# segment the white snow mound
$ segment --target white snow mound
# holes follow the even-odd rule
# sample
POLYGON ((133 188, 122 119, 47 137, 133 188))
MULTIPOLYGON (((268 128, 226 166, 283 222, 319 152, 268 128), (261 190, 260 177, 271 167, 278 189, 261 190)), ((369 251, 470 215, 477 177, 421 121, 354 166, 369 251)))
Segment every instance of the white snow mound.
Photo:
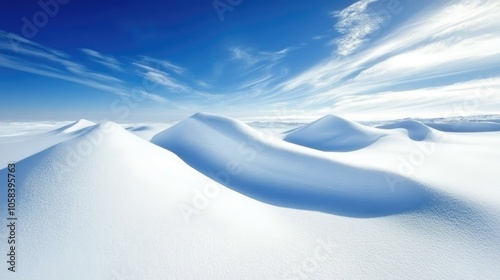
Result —
MULTIPOLYGON (((152 142, 173 152, 191 166, 207 176, 232 189, 266 203, 287 207, 320 211, 339 215, 355 217, 375 217, 405 212, 418 209, 430 201, 432 195, 424 185, 399 175, 377 170, 358 167, 325 157, 322 152, 288 143, 279 139, 269 137, 238 121, 229 118, 203 113, 199 113, 153 137, 152 142), (390 180, 405 182, 395 186, 390 184, 390 180)), ((319 124, 330 121, 332 117, 322 120, 319 124)))
POLYGON ((53 132, 59 132, 70 133, 81 130, 85 128, 88 128, 96 125, 96 123, 89 121, 85 119, 81 119, 77 121, 72 123, 71 123, 56 130, 53 132))
MULTIPOLYGON (((382 166, 384 170, 397 170, 399 157, 415 150, 420 141, 400 141, 400 137, 384 137, 368 148, 349 153, 322 152, 267 137, 231 119, 200 113, 159 135, 154 140, 171 148, 202 171, 213 170, 213 177, 238 191, 293 208, 276 207, 248 197, 216 183, 191 167, 173 153, 140 138, 112 123, 104 123, 75 134, 60 143, 17 162, 16 167, 16 243, 16 273, 6 270, 7 246, 0 246, 0 254, 5 257, 0 279, 19 280, 44 279, 58 280, 165 279, 496 279, 500 273, 500 216, 497 163, 500 153, 498 147, 500 133, 447 134, 445 141, 437 141, 434 153, 409 176, 426 179, 431 190, 439 189, 447 195, 424 192, 421 185, 401 177, 393 191, 382 189, 384 173, 374 167, 382 166), (294 207, 355 216, 373 216, 365 212, 371 209, 382 218, 362 219, 294 209, 294 207), (326 203, 316 210, 314 203, 326 203), (400 200, 410 205, 394 204, 400 200), (457 160, 455 155, 461 155, 464 160, 457 160)), ((0 209, 7 210, 7 191, 0 191, 0 209)), ((6 242, 10 229, 4 225, 0 229, 0 237, 6 242)), ((0 211, 0 220, 7 221, 8 211, 0 211)), ((4 167, 0 172, 0 178, 8 178, 4 167)), ((62 133, 51 140, 60 142, 62 133)))
POLYGON ((415 141, 420 141, 432 139, 433 135, 433 129, 422 123, 418 121, 412 120, 405 120, 407 121, 402 121, 389 124, 378 127, 384 129, 397 129, 401 128, 406 130, 409 138, 415 141))
POLYGON ((332 115, 328 115, 307 125, 288 132, 283 139, 288 142, 324 151, 334 151, 341 152, 357 150, 369 146, 381 138, 390 134, 383 130, 369 127, 332 115))
POLYGON ((85 133, 97 124, 83 119, 80 120, 47 132, 14 136, 8 137, 0 137, 0 168, 5 168, 8 163, 19 161, 34 154, 44 150, 54 145, 74 138, 85 133))

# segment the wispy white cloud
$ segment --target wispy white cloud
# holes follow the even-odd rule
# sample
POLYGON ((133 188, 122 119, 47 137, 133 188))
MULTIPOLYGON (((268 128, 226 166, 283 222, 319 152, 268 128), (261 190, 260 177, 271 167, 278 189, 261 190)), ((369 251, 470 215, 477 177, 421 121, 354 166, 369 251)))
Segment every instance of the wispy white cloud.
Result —
MULTIPOLYGON (((72 59, 69 54, 42 45, 14 34, 8 33, 0 30, 0 66, 38 75, 76 83, 91 88, 123 97, 131 97, 130 88, 134 87, 118 78, 91 70, 85 65, 72 59)), ((187 74, 188 70, 166 61, 143 56, 139 62, 132 63, 138 72, 153 85, 162 85, 173 91, 195 93, 189 86, 172 77, 171 74, 187 74), (168 73, 161 70, 170 71, 168 73)), ((114 58, 89 49, 79 49, 84 53, 91 57, 94 61, 112 69, 123 71, 125 65, 114 58)), ((137 93, 143 98, 161 104, 169 103, 170 105, 175 104, 155 92, 148 92, 143 83, 137 93)))
POLYGON ((166 73, 159 71, 149 71, 144 73, 144 77, 153 82, 167 87, 174 90, 178 91, 178 90, 187 92, 188 91, 189 91, 188 87, 182 83, 171 77, 166 73))
POLYGON ((369 9, 369 5, 379 0, 362 0, 355 3, 341 11, 337 11, 331 14, 338 20, 334 28, 343 35, 333 40, 333 42, 337 47, 336 54, 344 55, 348 55, 354 52, 358 49, 368 40, 367 36, 376 31, 381 27, 385 19, 385 17, 378 13, 371 12, 369 9))
POLYGON ((69 55, 63 52, 44 46, 15 34, 0 30, 0 66, 39 75, 68 81, 84 85, 93 88, 119 95, 123 94, 123 90, 118 85, 122 83, 120 79, 107 75, 89 70, 83 65, 77 62, 73 61, 69 55))
POLYGON ((122 68, 120 63, 114 58, 113 57, 104 55, 96 51, 89 49, 85 48, 81 48, 80 50, 87 55, 91 57, 94 61, 111 69, 119 71, 123 71, 123 68, 122 68))
POLYGON ((134 62, 133 64, 139 69, 138 74, 145 79, 146 79, 154 84, 156 84, 164 86, 175 92, 181 91, 184 92, 190 92, 191 88, 185 84, 172 77, 170 74, 159 69, 142 63, 143 62, 134 62))
POLYGON ((159 103, 166 103, 169 101, 166 98, 156 94, 149 93, 145 91, 141 91, 141 95, 145 98, 159 103))
POLYGON ((315 40, 322 40, 327 38, 329 36, 325 35, 318 35, 314 36, 310 39, 315 40))
MULTIPOLYGON (((204 101, 209 102, 221 97, 220 95, 207 91, 207 90, 211 88, 211 85, 203 81, 193 79, 187 69, 169 62, 151 57, 141 56, 140 59, 131 64, 136 67, 136 74, 144 79, 143 84, 149 90, 162 93, 163 94, 182 93, 182 95, 178 95, 174 98, 179 98, 194 107, 193 100, 200 102, 204 101), (203 90, 197 90, 198 86, 204 88, 203 90)), ((171 100, 167 100, 162 96, 153 97, 148 95, 152 101, 154 100, 164 104, 168 101, 168 105, 183 106, 179 103, 175 103, 171 100)))
POLYGON ((29 62, 10 55, 0 55, 0 66, 16 70, 34 74, 58 79, 67 81, 83 85, 92 88, 111 93, 122 96, 126 95, 124 90, 119 87, 107 85, 100 82, 83 77, 84 78, 72 74, 72 73, 62 71, 56 68, 44 65, 40 65, 36 63, 29 62))
MULTIPOLYGON (((401 93, 400 99, 411 99, 412 89, 419 89, 431 84, 445 88, 453 82, 465 81, 483 76, 490 69, 497 69, 500 64, 500 23, 498 16, 500 12, 500 2, 492 0, 464 0, 432 3, 424 11, 391 28, 389 32, 380 36, 360 51, 347 56, 340 56, 329 58, 294 77, 269 90, 271 94, 266 99, 280 101, 293 99, 301 101, 299 105, 305 108, 329 108, 335 113, 339 105, 348 103, 354 104, 362 100, 377 100, 379 96, 392 92, 391 97, 401 93), (399 90, 404 85, 405 91, 399 90)), ((391 103, 384 104, 379 103, 378 110, 382 111, 395 105, 391 103)), ((441 111, 435 103, 428 101, 428 110, 441 111)), ((437 91, 433 91, 435 100, 443 101, 437 91)), ((353 110, 363 108, 352 105, 348 108, 353 110)), ((347 107, 342 105, 345 113, 347 107)), ((480 100, 485 103, 491 100, 480 100)), ((367 3, 365 0, 357 3, 367 3)), ((452 106, 451 100, 448 106, 452 106)))
POLYGON ((150 65, 159 71, 166 71, 170 72, 171 71, 179 75, 185 74, 189 71, 183 67, 174 64, 166 60, 163 60, 150 57, 146 56, 141 56, 142 62, 150 65))
POLYGON ((211 88, 212 86, 212 85, 204 81, 196 81, 196 84, 201 87, 206 88, 211 88))
POLYGON ((244 98, 249 98, 253 102, 257 101, 254 99, 259 96, 260 98, 269 93, 269 87, 278 80, 284 78, 288 73, 288 69, 284 66, 285 58, 298 47, 288 47, 275 51, 266 51, 256 50, 249 47, 237 46, 229 49, 231 56, 231 61, 236 67, 235 75, 241 79, 230 89, 231 93, 226 103, 236 102, 234 103, 243 102, 244 98))
POLYGON ((289 52, 291 48, 285 48, 278 51, 271 52, 265 51, 254 51, 249 48, 247 48, 240 46, 232 47, 229 50, 231 57, 234 61, 238 61, 243 63, 245 67, 254 67, 262 63, 267 63, 265 64, 273 63, 277 62, 283 59, 289 52))
MULTIPOLYGON (((252 110, 256 108, 273 109, 273 104, 282 104, 294 109, 294 114, 339 113, 346 115, 392 115, 401 117, 425 114, 429 116, 442 114, 467 101, 478 103, 468 113, 500 110, 500 100, 494 95, 483 95, 481 99, 473 97, 478 88, 500 90, 500 28, 500 2, 493 0, 426 1, 420 13, 411 15, 408 8, 404 17, 392 21, 393 26, 381 29, 387 19, 375 9, 383 0, 361 0, 347 8, 334 14, 335 27, 341 35, 336 42, 338 55, 332 55, 306 70, 289 78, 286 63, 294 48, 290 47, 275 51, 262 51, 252 47, 238 46, 227 49, 229 56, 226 60, 216 62, 216 77, 195 77, 185 68, 163 59, 141 56, 131 63, 121 64, 122 68, 128 67, 139 76, 160 87, 153 92, 144 92, 143 97, 161 104, 171 104, 182 99, 178 106, 203 109, 203 105, 220 108, 243 106, 252 110), (490 79, 483 77, 491 73, 490 79), (184 94, 169 95, 176 92, 184 94)), ((20 37, 13 48, 7 33, 0 33, 0 66, 74 82, 119 95, 123 94, 126 82, 110 75, 89 70, 88 66, 72 60, 68 54, 45 47, 20 37)), ((410 1, 402 3, 404 10, 410 1)))
POLYGON ((432 42, 393 56, 362 71, 353 79, 354 81, 377 82, 375 83, 405 81, 403 82, 416 81, 431 77, 436 78, 442 76, 446 76, 479 70, 489 65, 494 66, 500 59, 500 40, 500 32, 498 35, 494 34, 487 34, 475 36, 468 38, 451 37, 446 39, 432 42))
POLYGON ((500 91, 500 77, 495 77, 474 80, 436 87, 427 87, 411 90, 393 91, 381 92, 374 96, 364 95, 346 99, 336 105, 332 110, 336 113, 351 117, 365 119, 376 117, 380 119, 386 119, 412 117, 428 118, 454 116, 467 116, 481 114, 487 114, 498 113, 498 107, 500 104, 500 95, 496 94, 500 91))

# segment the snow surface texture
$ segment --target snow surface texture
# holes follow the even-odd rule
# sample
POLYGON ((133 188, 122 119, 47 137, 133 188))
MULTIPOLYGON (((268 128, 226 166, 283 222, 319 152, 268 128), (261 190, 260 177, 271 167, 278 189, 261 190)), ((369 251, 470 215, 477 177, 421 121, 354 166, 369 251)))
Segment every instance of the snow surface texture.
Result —
MULTIPOLYGON (((12 125, 0 124, 0 151, 3 151, 0 155, 0 168, 5 168, 9 162, 16 162, 56 144, 72 139, 84 133, 91 127, 96 125, 96 123, 83 119, 68 124, 54 123, 44 123, 40 124, 32 123, 16 123, 12 125)), ((153 136, 171 126, 171 124, 151 124, 147 125, 139 124, 122 124, 127 130, 140 137, 149 141, 153 136)))
MULTIPOLYGON (((500 275, 500 197, 498 168, 500 132, 452 133, 429 129, 432 135, 416 141, 409 136, 423 127, 401 124, 391 128, 376 130, 387 135, 351 151, 335 152, 304 147, 262 134, 235 120, 206 114, 198 114, 157 135, 152 140, 166 149, 149 142, 112 123, 62 129, 37 135, 52 147, 28 156, 17 156, 17 179, 18 220, 17 273, 10 273, 5 266, 0 270, 0 279, 291 279, 498 279, 500 275), (318 195, 327 196, 336 206, 328 205, 318 195), (391 200, 404 200, 410 207, 391 200), (324 204, 315 208, 313 201, 324 204)), ((24 148, 38 139, 31 135, 17 144, 24 148)), ((0 209, 6 209, 6 190, 0 193, 0 209)), ((7 228, 3 225, 0 229, 1 240, 7 240, 7 228)), ((0 220, 6 221, 8 211, 0 211, 0 220)), ((0 255, 6 256, 6 246, 0 246, 0 255)), ((0 178, 6 178, 6 169, 1 169, 0 178)), ((5 146, 0 143, 0 153, 6 152, 5 146)), ((14 144, 8 148, 19 151, 14 144)))
MULTIPOLYGON (((244 194, 265 202, 281 206, 313 210, 354 217, 370 217, 388 215, 418 209, 424 204, 430 202, 432 195, 426 187, 408 178, 402 178, 398 175, 352 166, 329 158, 319 152, 286 143, 278 139, 267 137, 242 123, 228 118, 199 113, 154 137, 152 142, 173 152, 194 168, 215 180, 244 194), (407 181, 392 187, 388 184, 387 178, 407 181), (201 137, 193 138, 193 133, 201 137)), ((351 138, 361 137, 358 133, 351 138)), ((319 130, 316 123, 313 128, 319 130)))
POLYGON ((33 129, 35 133, 26 133, 10 136, 0 136, 0 168, 5 168, 8 163, 18 161, 43 150, 53 145, 76 137, 86 132, 91 126, 96 125, 95 123, 83 119, 78 121, 68 124, 54 130, 46 132, 36 131, 39 129, 33 129))

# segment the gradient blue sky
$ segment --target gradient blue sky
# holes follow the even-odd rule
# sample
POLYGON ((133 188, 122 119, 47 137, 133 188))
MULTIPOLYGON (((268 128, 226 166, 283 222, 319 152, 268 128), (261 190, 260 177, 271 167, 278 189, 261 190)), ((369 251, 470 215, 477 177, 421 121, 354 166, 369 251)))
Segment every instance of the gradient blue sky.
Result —
POLYGON ((69 120, 83 118, 97 120, 108 118, 117 121, 158 121, 184 118, 199 111, 211 112, 236 117, 281 117, 304 118, 333 114, 364 120, 412 117, 434 117, 500 113, 500 3, 496 0, 423 1, 393 0, 329 1, 251 0, 104 1, 61 0, 42 0, 38 1, 8 1, 0 11, 0 120, 69 120))

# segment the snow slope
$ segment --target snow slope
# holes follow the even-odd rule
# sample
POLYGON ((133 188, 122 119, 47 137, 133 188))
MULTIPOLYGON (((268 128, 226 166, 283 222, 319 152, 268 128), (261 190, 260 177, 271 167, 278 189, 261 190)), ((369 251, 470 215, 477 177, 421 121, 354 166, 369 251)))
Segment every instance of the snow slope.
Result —
POLYGON ((59 133, 71 133, 75 132, 80 131, 83 129, 96 125, 96 123, 83 119, 81 119, 77 121, 57 129, 51 132, 53 133, 50 134, 59 133))
MULTIPOLYGON (((500 274, 500 212, 499 208, 500 192, 496 184, 500 179, 495 164, 500 156, 499 144, 500 132, 436 135, 434 152, 411 173, 389 177, 396 194, 392 196, 375 185, 372 190, 365 184, 369 179, 379 183, 378 175, 399 173, 400 157, 409 158, 422 145, 430 145, 431 139, 416 141, 390 136, 384 137, 367 147, 348 153, 322 152, 265 136, 234 120, 200 113, 172 127, 154 138, 169 142, 179 156, 198 154, 198 162, 225 165, 212 167, 217 179, 231 188, 221 186, 188 165, 174 153, 142 139, 112 123, 103 123, 18 162, 16 176, 18 208, 17 251, 18 261, 16 274, 0 268, 0 279, 76 279, 326 279, 496 279, 500 274), (308 176, 308 171, 320 177, 331 172, 340 177, 328 177, 341 184, 320 185, 325 181, 309 177, 316 184, 311 193, 326 187, 340 188, 348 199, 363 198, 361 188, 385 200, 392 207, 390 199, 406 199, 400 185, 411 184, 418 191, 422 185, 429 189, 421 204, 408 210, 368 219, 270 205, 232 190, 231 182, 247 181, 245 187, 250 188, 253 183, 285 179, 276 195, 281 195, 287 187, 294 193, 294 180, 301 180, 297 175, 308 176), (236 142, 243 153, 233 150, 236 142), (458 154, 463 157, 462 161, 450 156, 458 154), (225 172, 230 175, 229 181, 223 180, 225 172), (183 139, 168 138, 175 134, 183 139), (189 127, 190 135, 183 134, 189 127)), ((0 209, 6 209, 6 191, 0 191, 0 209)), ((0 240, 7 240, 7 228, 0 228, 0 240)), ((335 200, 352 212, 360 210, 335 200)), ((0 220, 6 221, 6 211, 0 211, 0 220)), ((6 246, 0 246, 0 255, 6 256, 6 246)), ((6 178, 6 169, 1 169, 0 178, 6 178)), ((263 187, 256 186, 258 191, 269 194, 263 187)), ((304 194, 304 200, 317 197, 304 194)))
POLYGON ((418 121, 410 120, 405 121, 397 122, 381 126, 378 128, 387 129, 396 129, 400 128, 406 130, 407 134, 409 138, 415 141, 421 141, 432 137, 433 133, 433 129, 418 121))
POLYGON ((288 142, 324 151, 350 151, 360 149, 368 146, 375 142, 379 139, 390 134, 387 132, 379 129, 373 128, 349 121, 337 116, 332 115, 328 115, 322 118, 302 127, 292 130, 285 134, 284 140, 288 142))
POLYGON ((88 129, 96 124, 87 120, 81 119, 81 120, 68 124, 54 130, 46 131, 39 133, 27 133, 11 136, 0 136, 0 168, 5 168, 8 163, 18 161, 43 150, 53 145, 73 138, 86 132, 88 129))
MULTIPOLYGON (((265 255, 266 250, 280 237, 286 237, 286 227, 281 220, 286 218, 281 211, 232 192, 219 195, 221 187, 185 164, 175 155, 127 132, 116 124, 104 123, 73 139, 56 145, 17 163, 19 219, 18 240, 18 271, 14 274, 0 270, 1 279, 200 279, 225 277, 233 279, 246 270, 244 266, 249 263, 254 267, 265 267, 275 257, 290 261, 283 244, 279 252, 263 258, 255 258, 260 254, 265 255), (205 220, 196 220, 197 213, 203 211, 209 219, 205 220), (206 209, 211 202, 209 198, 224 202, 206 209), (250 236, 241 236, 245 232, 253 232, 250 236), (240 249, 247 251, 247 255, 239 253, 240 249), (258 243, 260 237, 268 238, 258 243)), ((5 209, 6 194, 2 191, 0 206, 5 209)), ((276 265, 272 264, 260 277, 272 272, 276 265)), ((8 234, 3 226, 0 231, 2 237, 8 234)), ((1 212, 0 219, 6 220, 5 210, 1 212)), ((302 242, 307 241, 305 236, 295 241, 302 242)), ((277 266, 286 268, 286 263, 277 266)), ((0 173, 5 177, 5 169, 0 173)))
POLYGON ((207 114, 198 113, 192 117, 157 135, 150 141, 175 153, 187 163, 202 173, 235 190, 259 200, 277 205, 295 208, 314 210, 341 215, 356 217, 370 217, 388 215, 418 209, 424 204, 430 203, 432 195, 427 187, 415 181, 386 172, 358 167, 325 157, 322 153, 287 143, 278 139, 268 138, 243 123, 228 118, 207 114), (396 187, 391 187, 387 181, 388 176, 408 181, 396 187))
POLYGON ((171 124, 131 124, 129 125, 122 125, 127 130, 133 133, 133 134, 142 138, 149 141, 152 137, 171 126, 173 125, 171 124))

